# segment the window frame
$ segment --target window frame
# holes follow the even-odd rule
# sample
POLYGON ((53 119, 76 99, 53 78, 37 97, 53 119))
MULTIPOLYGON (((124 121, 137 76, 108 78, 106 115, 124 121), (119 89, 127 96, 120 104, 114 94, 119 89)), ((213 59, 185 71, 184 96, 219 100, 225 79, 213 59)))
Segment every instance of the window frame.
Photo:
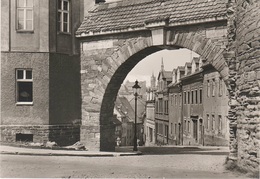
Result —
POLYGON ((58 33, 67 34, 71 34, 71 27, 70 29, 71 25, 70 25, 71 23, 71 19, 70 21, 71 15, 71 11, 70 13, 71 5, 71 1, 69 0, 58 0, 57 3, 57 31, 58 33), (65 23, 67 23, 67 31, 64 31, 64 14, 66 13, 68 14, 67 21, 69 21, 65 23), (67 2, 68 4, 68 10, 64 10, 64 2, 67 2), (61 9, 59 9, 59 2, 61 2, 61 9), (59 18, 59 13, 61 13, 61 21, 59 18))
POLYGON ((195 93, 195 104, 198 104, 198 90, 196 88, 195 93))
POLYGON ((201 88, 199 91, 200 98, 199 96, 200 100, 199 103, 202 104, 203 98, 203 92, 201 88))
POLYGON ((223 124, 222 119, 222 115, 218 115, 218 131, 221 132, 222 130, 222 122, 223 124))
POLYGON ((187 102, 186 95, 186 91, 184 91, 184 97, 183 95, 184 100, 184 104, 188 103, 187 102))
POLYGON ((194 104, 194 91, 192 89, 191 94, 191 104, 194 104))
POLYGON ((21 68, 17 68, 16 70, 15 68, 15 78, 16 82, 15 80, 16 86, 16 96, 15 101, 16 99, 16 105, 33 105, 33 70, 30 68, 24 68, 26 69, 21 68), (27 83, 31 82, 32 84, 32 101, 18 101, 19 97, 19 93, 18 95, 19 91, 18 84, 20 82, 26 82, 24 83, 29 82, 27 83), (18 71, 23 71, 23 79, 18 79, 18 71), (26 79, 26 73, 27 71, 31 71, 31 79, 26 79))
POLYGON ((187 104, 190 104, 190 91, 188 91, 187 93, 188 101, 187 99, 187 104))
POLYGON ((34 30, 34 5, 33 0, 32 1, 32 6, 27 6, 27 1, 25 0, 24 1, 23 7, 20 7, 19 5, 19 1, 21 0, 16 0, 16 16, 15 14, 16 18, 16 23, 15 21, 16 27, 16 31, 19 32, 33 32, 34 30), (19 26, 19 10, 23 10, 23 27, 24 25, 23 29, 20 29, 19 26), (32 21, 32 27, 31 29, 27 29, 27 23, 25 23, 29 20, 32 21), (32 12, 32 17, 31 19, 27 19, 27 13, 30 9, 32 12))
POLYGON ((214 79, 212 79, 212 97, 215 97, 216 95, 216 80, 214 79))
POLYGON ((210 88, 211 84, 210 86, 210 80, 207 80, 207 97, 210 97, 210 88))
POLYGON ((223 87, 222 78, 220 76, 219 81, 219 96, 221 97, 223 94, 223 87))
POLYGON ((212 116, 212 129, 213 131, 217 128, 216 127, 215 114, 212 114, 211 118, 212 116))
POLYGON ((210 116, 211 115, 207 114, 207 128, 209 131, 210 127, 210 116))

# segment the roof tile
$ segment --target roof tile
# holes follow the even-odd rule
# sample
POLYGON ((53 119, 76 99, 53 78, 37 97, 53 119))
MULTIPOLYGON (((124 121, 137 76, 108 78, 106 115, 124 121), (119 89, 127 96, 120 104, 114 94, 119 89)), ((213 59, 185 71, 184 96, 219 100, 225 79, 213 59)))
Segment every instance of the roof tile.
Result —
POLYGON ((226 0, 210 0, 212 1, 204 0, 125 0, 112 3, 105 3, 97 5, 89 13, 85 18, 78 30, 77 29, 76 35, 83 33, 87 34, 91 32, 103 32, 115 30, 124 30, 130 28, 128 27, 135 28, 140 27, 145 29, 145 22, 150 21, 154 21, 163 20, 168 18, 170 24, 178 22, 184 22, 192 20, 202 20, 207 18, 220 17, 226 17, 226 0))

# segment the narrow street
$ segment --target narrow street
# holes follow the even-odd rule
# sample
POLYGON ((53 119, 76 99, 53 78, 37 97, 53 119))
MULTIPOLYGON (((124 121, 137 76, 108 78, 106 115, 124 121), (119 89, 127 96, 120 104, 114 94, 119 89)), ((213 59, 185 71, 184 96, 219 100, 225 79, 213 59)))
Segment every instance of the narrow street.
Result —
MULTIPOLYGON (((103 177, 112 178, 181 178, 245 178, 241 174, 233 173, 229 171, 226 171, 223 165, 225 161, 226 157, 222 150, 200 151, 195 148, 190 148, 186 152, 186 154, 182 153, 171 154, 170 152, 162 154, 158 154, 159 150, 169 151, 171 148, 157 147, 157 152, 150 152, 148 155, 149 148, 143 148, 141 150, 146 150, 143 155, 139 156, 119 157, 68 157, 46 156, 34 156, 12 155, 1 155, 1 178, 10 178, 14 177, 25 178, 47 178, 53 178, 57 177, 62 178, 105 178, 103 177)), ((156 151, 154 147, 152 151, 156 151)))

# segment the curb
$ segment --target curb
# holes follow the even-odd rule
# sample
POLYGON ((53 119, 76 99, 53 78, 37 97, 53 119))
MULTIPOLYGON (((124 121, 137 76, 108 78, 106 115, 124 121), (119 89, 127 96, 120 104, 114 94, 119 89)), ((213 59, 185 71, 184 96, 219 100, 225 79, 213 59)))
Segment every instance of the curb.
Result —
POLYGON ((76 157, 74 156, 81 157, 110 157, 127 156, 135 156, 142 155, 142 153, 141 152, 135 153, 130 153, 122 154, 124 153, 116 154, 118 153, 112 154, 74 154, 58 153, 36 153, 20 152, 15 152, 1 151, 0 153, 6 155, 21 155, 38 156, 72 156, 76 157))

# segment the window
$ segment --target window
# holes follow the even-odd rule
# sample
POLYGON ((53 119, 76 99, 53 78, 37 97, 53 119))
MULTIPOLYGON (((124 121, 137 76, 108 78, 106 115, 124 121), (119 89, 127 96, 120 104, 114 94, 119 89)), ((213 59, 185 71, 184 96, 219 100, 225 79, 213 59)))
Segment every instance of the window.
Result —
POLYGON ((198 92, 199 91, 195 90, 195 104, 198 104, 198 92))
POLYGON ((222 89, 223 91, 222 87, 223 89, 222 78, 219 78, 219 96, 222 96, 223 92, 222 89))
POLYGON ((214 78, 212 81, 212 95, 214 98, 216 91, 216 82, 214 78))
POLYGON ((220 114, 218 117, 218 130, 221 131, 222 129, 222 116, 220 114))
POLYGON ((22 31, 32 31, 33 29, 33 0, 17 0, 17 30, 22 31))
POLYGON ((171 135, 173 132, 173 123, 171 123, 171 135))
POLYGON ((20 103, 32 103, 33 101, 33 81, 32 70, 30 69, 17 69, 16 72, 16 79, 17 97, 17 102, 20 103))
POLYGON ((215 115, 212 115, 212 130, 215 130, 215 115))
POLYGON ((175 105, 177 105, 177 95, 175 95, 175 105))
POLYGON ((175 122, 175 134, 177 134, 177 124, 175 122))
POLYGON ((188 104, 190 104, 190 92, 187 93, 188 99, 188 104))
POLYGON ((191 104, 195 103, 194 102, 194 91, 192 91, 191 94, 191 104))
POLYGON ((158 102, 157 100, 155 106, 156 104, 156 113, 159 113, 159 109, 158 102))
POLYGON ((162 114, 163 112, 163 100, 161 99, 159 99, 159 113, 162 114))
POLYGON ((211 81, 207 80, 207 97, 210 97, 210 82, 211 81))
POLYGON ((167 137, 168 135, 168 125, 165 125, 165 132, 164 136, 167 137))
POLYGON ((165 110, 164 110, 166 115, 167 113, 168 115, 168 100, 164 101, 165 105, 164 106, 165 110))
POLYGON ((182 102, 182 97, 180 93, 179 95, 179 106, 181 106, 182 102))
POLYGON ((69 31, 69 22, 70 24, 69 20, 70 16, 69 10, 70 12, 70 7, 69 0, 58 0, 58 30, 59 32, 63 32, 68 33, 69 31))
POLYGON ((207 129, 210 129, 210 117, 208 113, 207 116, 207 129))
POLYGON ((202 103, 202 89, 200 89, 200 95, 199 93, 200 97, 200 103, 202 103))
POLYGON ((154 141, 153 140, 153 129, 151 128, 149 128, 149 134, 150 142, 154 141))
POLYGON ((184 129, 186 132, 187 128, 187 122, 185 118, 184 120, 184 129))
POLYGON ((186 92, 184 92, 184 104, 186 104, 186 92))
POLYGON ((188 132, 190 132, 190 121, 188 121, 188 132))

